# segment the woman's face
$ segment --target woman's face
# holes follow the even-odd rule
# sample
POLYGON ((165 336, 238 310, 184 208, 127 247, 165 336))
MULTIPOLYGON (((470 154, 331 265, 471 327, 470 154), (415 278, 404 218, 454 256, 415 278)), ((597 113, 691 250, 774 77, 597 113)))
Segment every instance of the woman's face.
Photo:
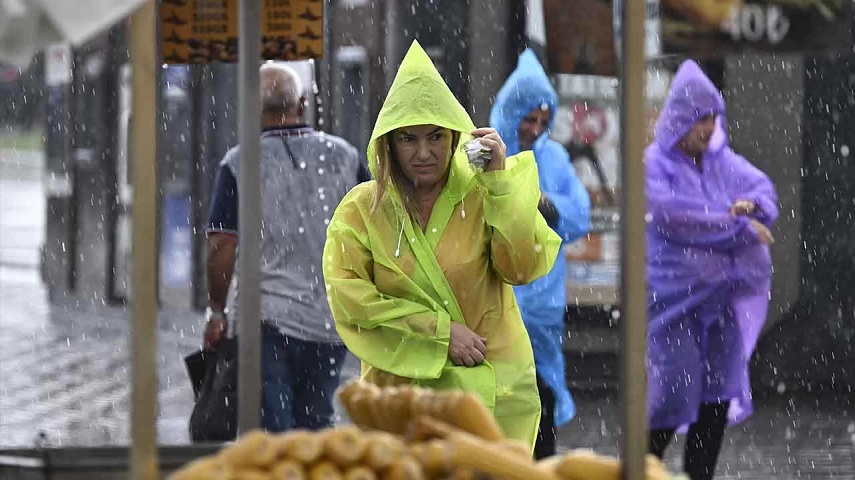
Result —
POLYGON ((521 150, 527 150, 531 149, 533 144, 542 133, 547 129, 551 114, 550 108, 535 108, 528 112, 526 116, 523 118, 518 131, 518 136, 521 150))
POLYGON ((680 148, 687 154, 694 157, 701 155, 707 150, 712 135, 715 128, 715 115, 709 115, 702 118, 695 123, 690 131, 683 137, 679 143, 680 148))
POLYGON ((445 179, 450 161, 453 136, 450 130, 433 125, 420 125, 399 128, 391 133, 390 147, 393 155, 405 176, 412 182, 416 188, 429 188, 434 186, 445 179))

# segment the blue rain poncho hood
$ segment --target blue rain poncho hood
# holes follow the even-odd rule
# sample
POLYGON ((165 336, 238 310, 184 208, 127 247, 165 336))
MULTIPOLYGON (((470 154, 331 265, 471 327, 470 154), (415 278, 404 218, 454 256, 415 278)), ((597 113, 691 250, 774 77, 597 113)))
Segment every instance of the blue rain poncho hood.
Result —
POLYGON ((537 139, 532 147, 533 151, 548 140, 548 131, 553 126, 558 105, 558 97, 549 79, 534 53, 531 49, 526 49, 520 56, 516 68, 499 91, 490 115, 490 125, 497 130, 507 147, 507 155, 514 155, 521 150, 518 137, 519 127, 523 119, 532 109, 546 107, 551 111, 547 130, 537 139))

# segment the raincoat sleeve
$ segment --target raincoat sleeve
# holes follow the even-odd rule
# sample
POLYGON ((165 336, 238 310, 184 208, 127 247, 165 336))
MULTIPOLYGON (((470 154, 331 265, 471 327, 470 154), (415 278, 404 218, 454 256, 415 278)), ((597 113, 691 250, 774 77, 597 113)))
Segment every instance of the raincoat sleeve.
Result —
POLYGON ((571 242, 588 233, 590 226, 590 198, 587 191, 579 180, 570 162, 570 158, 566 151, 563 147, 549 149, 549 162, 544 164, 545 168, 543 174, 552 177, 552 184, 555 188, 543 187, 543 193, 559 212, 559 219, 555 229, 565 243, 571 242))
POLYGON ((753 195, 753 198, 758 208, 758 209, 755 213, 755 218, 768 227, 771 228, 777 220, 779 213, 777 203, 777 196, 772 187, 772 193, 765 191, 765 188, 753 195))
POLYGON ((374 259, 368 237, 369 214, 346 196, 331 221, 324 250, 323 268, 329 303, 338 333, 349 350, 367 364, 402 377, 418 379, 431 379, 439 377, 448 357, 448 345, 450 333, 450 315, 438 306, 413 300, 391 297, 380 292, 374 282, 374 259))
POLYGON ((537 208, 540 196, 537 167, 532 153, 528 151, 508 158, 504 170, 479 173, 476 177, 486 191, 484 198, 484 219, 492 229, 491 248, 491 259, 493 268, 503 281, 512 285, 526 284, 548 273, 556 260, 561 243, 560 237, 549 227, 537 208))
POLYGON ((733 217, 728 209, 712 205, 703 199, 681 192, 672 186, 670 174, 663 169, 655 158, 646 162, 646 176, 648 229, 653 229, 667 240, 682 245, 728 251, 740 246, 760 244, 759 238, 751 226, 749 217, 741 216, 733 217))
POLYGON ((769 228, 773 226, 779 216, 778 201, 778 197, 774 185, 767 175, 755 167, 746 158, 733 154, 744 171, 750 185, 748 193, 743 195, 738 196, 747 200, 754 201, 757 208, 753 216, 759 221, 769 228))

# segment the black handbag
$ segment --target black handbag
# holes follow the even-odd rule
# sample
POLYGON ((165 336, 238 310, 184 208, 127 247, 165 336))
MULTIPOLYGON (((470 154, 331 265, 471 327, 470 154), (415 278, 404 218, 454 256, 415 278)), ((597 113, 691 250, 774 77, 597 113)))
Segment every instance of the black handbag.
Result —
POLYGON ((207 359, 213 352, 201 350, 185 357, 184 360, 188 375, 193 390, 194 400, 198 399, 199 393, 204 382, 206 371, 207 359))
POLYGON ((185 362, 194 391, 195 403, 189 421, 189 431, 192 442, 221 442, 235 440, 237 430, 237 338, 223 338, 220 343, 217 351, 199 351, 186 357, 185 362))

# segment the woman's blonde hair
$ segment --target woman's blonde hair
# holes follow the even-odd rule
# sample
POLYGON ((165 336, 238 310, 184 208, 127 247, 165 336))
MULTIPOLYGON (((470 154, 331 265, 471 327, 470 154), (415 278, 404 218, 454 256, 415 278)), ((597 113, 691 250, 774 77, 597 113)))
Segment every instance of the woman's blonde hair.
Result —
MULTIPOLYGON (((377 157, 376 184, 376 189, 371 211, 372 214, 377 211, 386 193, 387 186, 391 183, 399 194, 404 207, 408 214, 422 227, 421 217, 415 202, 415 188, 412 182, 405 175, 391 149, 390 140, 394 130, 375 139, 374 152, 377 157)), ((449 164, 450 169, 454 154, 457 149, 461 133, 450 129, 452 136, 449 164)))

